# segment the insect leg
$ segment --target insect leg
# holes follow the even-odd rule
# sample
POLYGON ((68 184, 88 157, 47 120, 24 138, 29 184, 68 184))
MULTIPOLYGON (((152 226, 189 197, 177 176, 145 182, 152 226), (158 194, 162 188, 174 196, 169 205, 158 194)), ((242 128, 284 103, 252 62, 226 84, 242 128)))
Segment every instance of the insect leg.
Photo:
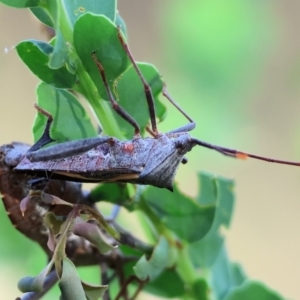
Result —
POLYGON ((123 37, 120 30, 120 27, 118 27, 118 37, 120 41, 120 42, 128 56, 142 83, 144 87, 144 90, 148 105, 149 112, 152 130, 155 136, 159 135, 158 134, 157 126, 156 121, 156 117, 154 99, 152 93, 151 88, 145 79, 135 61, 128 46, 123 37))
POLYGON ((169 135, 167 134, 180 133, 184 133, 190 131, 194 129, 196 125, 196 123, 192 122, 193 123, 189 123, 185 125, 170 131, 165 134, 169 135))
POLYGON ((41 177, 37 178, 34 178, 27 181, 27 185, 30 190, 43 190, 48 183, 49 182, 49 178, 47 177, 41 177))
POLYGON ((81 154, 101 144, 106 143, 113 143, 114 139, 110 137, 94 137, 78 140, 70 141, 55 145, 51 146, 47 148, 36 151, 28 151, 25 156, 32 162, 52 160, 53 159, 59 159, 68 157, 81 154))
POLYGON ((33 152, 31 151, 35 151, 48 144, 54 141, 50 136, 50 128, 53 121, 53 119, 52 115, 40 107, 36 104, 34 104, 34 106, 38 111, 39 112, 47 117, 47 122, 42 136, 28 151, 33 152))
POLYGON ((240 159, 247 159, 248 157, 256 159, 273 163, 283 164, 287 165, 300 166, 300 162, 295 162, 280 160, 265 157, 252 154, 232 149, 219 146, 207 143, 197 139, 193 138, 192 137, 192 142, 197 145, 205 147, 211 149, 215 150, 225 155, 240 159))
POLYGON ((139 126, 135 120, 122 108, 114 98, 107 81, 104 69, 102 65, 98 60, 96 56, 95 51, 94 50, 91 54, 92 58, 94 61, 99 71, 103 81, 106 90, 110 101, 113 108, 121 117, 133 126, 135 130, 134 134, 136 136, 140 135, 140 130, 139 126))
POLYGON ((44 149, 39 149, 50 142, 54 141, 50 136, 50 127, 53 121, 52 115, 40 107, 36 103, 34 106, 37 110, 48 118, 44 132, 42 136, 26 153, 26 157, 33 162, 40 161, 47 161, 47 160, 64 158, 83 153, 101 144, 106 143, 113 143, 113 138, 109 137, 96 137, 66 142, 60 144, 54 145, 44 149))

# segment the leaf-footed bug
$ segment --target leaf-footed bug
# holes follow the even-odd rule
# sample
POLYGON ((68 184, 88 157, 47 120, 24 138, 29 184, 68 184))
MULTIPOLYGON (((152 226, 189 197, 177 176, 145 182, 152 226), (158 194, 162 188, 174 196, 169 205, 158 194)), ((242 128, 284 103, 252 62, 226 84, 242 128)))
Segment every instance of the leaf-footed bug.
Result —
POLYGON ((121 141, 115 138, 109 137, 98 137, 66 142, 42 149, 39 148, 52 141, 49 135, 49 131, 52 121, 52 116, 40 108, 36 106, 40 112, 48 116, 48 121, 43 135, 39 141, 31 148, 28 151, 25 158, 16 166, 15 170, 20 171, 42 173, 49 172, 52 179, 59 179, 84 182, 121 182, 150 185, 163 188, 172 189, 175 173, 178 166, 187 152, 197 145, 215 150, 225 155, 244 159, 249 157, 270 162, 299 166, 299 163, 279 160, 268 158, 210 144, 191 137, 185 130, 191 129, 187 126, 179 130, 175 130, 165 134, 159 134, 155 137, 142 138, 138 137, 128 141, 121 141))
POLYGON ((37 110, 48 118, 44 133, 38 142, 27 152, 26 157, 15 169, 19 171, 51 172, 51 178, 87 182, 122 182, 151 185, 172 190, 174 178, 178 165, 185 160, 184 155, 196 145, 205 147, 235 158, 245 159, 249 157, 260 160, 282 164, 300 166, 300 163, 274 159, 247 153, 207 143, 190 136, 188 132, 195 128, 195 123, 172 99, 164 86, 163 95, 191 122, 184 126, 166 133, 158 133, 156 120, 154 100, 150 87, 144 78, 118 28, 118 37, 134 68, 143 84, 149 110, 151 125, 149 131, 154 137, 141 138, 139 125, 116 101, 108 84, 103 66, 97 59, 95 52, 91 52, 92 58, 98 68, 110 101, 114 110, 123 118, 134 127, 134 139, 127 141, 121 141, 112 137, 105 136, 67 142, 41 149, 45 145, 53 141, 48 133, 53 119, 51 115, 36 105, 37 110))

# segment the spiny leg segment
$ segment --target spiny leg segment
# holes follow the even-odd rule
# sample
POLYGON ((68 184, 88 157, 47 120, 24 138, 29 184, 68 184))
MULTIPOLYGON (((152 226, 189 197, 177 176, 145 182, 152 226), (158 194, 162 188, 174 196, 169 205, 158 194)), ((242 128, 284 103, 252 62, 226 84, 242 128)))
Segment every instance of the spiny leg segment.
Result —
POLYGON ((146 97, 149 111, 151 125, 154 136, 158 136, 158 132, 156 120, 156 114, 155 109, 154 98, 152 93, 151 88, 142 74, 134 59, 132 54, 120 31, 120 27, 118 25, 118 37, 122 46, 130 60, 138 76, 142 82, 144 88, 144 92, 146 97))
MULTIPOLYGON (((118 28, 118 37, 123 47, 133 66, 144 87, 144 91, 147 101, 149 112, 151 124, 152 129, 147 129, 149 133, 155 137, 158 135, 158 131, 157 127, 156 118, 154 98, 152 93, 151 88, 142 74, 133 57, 128 45, 125 41, 122 35, 119 26, 118 28)), ((168 93, 165 85, 164 85, 162 93, 189 121, 191 124, 187 126, 182 127, 171 132, 183 132, 187 127, 189 131, 195 127, 195 123, 179 106, 171 97, 168 93)))

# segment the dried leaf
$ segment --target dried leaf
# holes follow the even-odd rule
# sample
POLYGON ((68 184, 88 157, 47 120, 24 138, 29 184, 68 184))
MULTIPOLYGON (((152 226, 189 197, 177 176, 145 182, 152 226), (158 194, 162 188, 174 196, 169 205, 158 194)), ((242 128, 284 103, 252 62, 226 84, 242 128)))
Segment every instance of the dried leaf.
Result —
POLYGON ((106 253, 116 248, 118 247, 116 246, 112 246, 107 236, 103 233, 101 231, 97 225, 96 224, 88 223, 81 221, 78 217, 74 225, 73 229, 73 233, 86 239, 96 246, 99 249, 100 253, 106 253))

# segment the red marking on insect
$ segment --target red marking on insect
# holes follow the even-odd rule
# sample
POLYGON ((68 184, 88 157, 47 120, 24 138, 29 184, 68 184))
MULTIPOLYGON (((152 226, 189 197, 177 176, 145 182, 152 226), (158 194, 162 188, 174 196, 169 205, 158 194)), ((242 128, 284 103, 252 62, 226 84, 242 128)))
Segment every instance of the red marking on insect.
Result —
POLYGON ((125 152, 129 153, 133 152, 134 148, 134 145, 131 143, 127 143, 122 146, 122 147, 124 151, 125 152))

